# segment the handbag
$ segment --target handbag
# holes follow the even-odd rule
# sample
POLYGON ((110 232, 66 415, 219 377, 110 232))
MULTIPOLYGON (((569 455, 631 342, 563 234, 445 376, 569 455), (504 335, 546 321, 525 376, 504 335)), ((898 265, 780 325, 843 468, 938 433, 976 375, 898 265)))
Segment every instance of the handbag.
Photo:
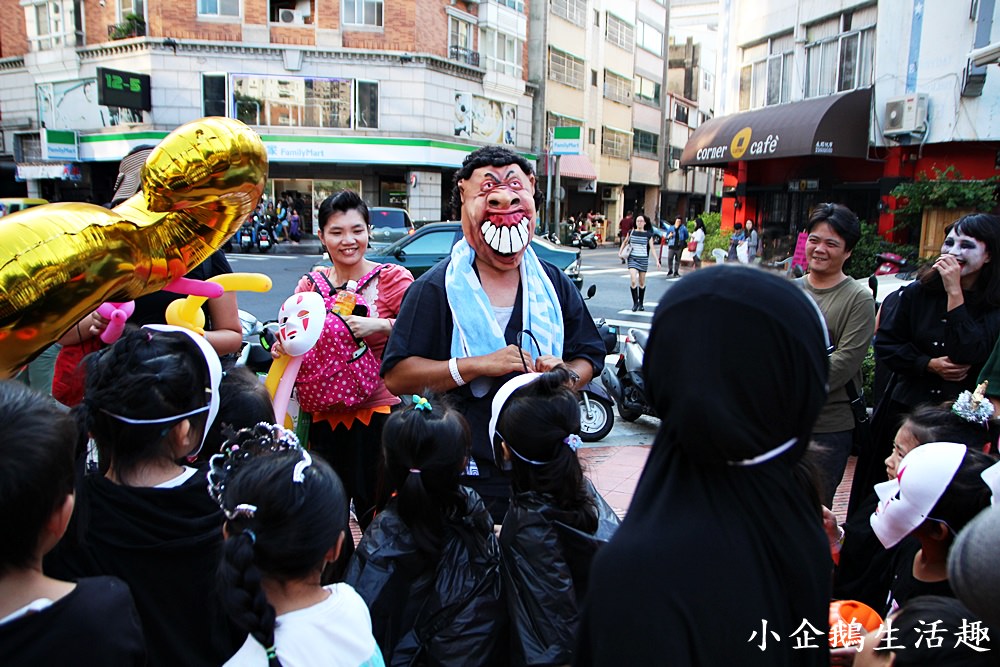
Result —
POLYGON ((630 234, 623 243, 620 248, 618 252, 618 257, 623 260, 629 257, 631 251, 630 234))
POLYGON ((697 247, 697 241, 692 239, 688 241, 687 246, 688 251, 692 252, 692 253, 696 251, 697 247))

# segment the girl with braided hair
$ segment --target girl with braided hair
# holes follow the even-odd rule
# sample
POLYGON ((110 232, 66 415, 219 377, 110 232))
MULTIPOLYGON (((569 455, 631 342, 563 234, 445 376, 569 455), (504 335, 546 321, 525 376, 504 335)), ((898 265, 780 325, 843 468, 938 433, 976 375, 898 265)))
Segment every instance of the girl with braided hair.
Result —
POLYGON ((210 491, 226 515, 224 555, 218 573, 225 611, 249 635, 240 650, 226 663, 226 667, 281 667, 304 666, 381 667, 385 663, 372 635, 370 615, 365 603, 347 583, 320 584, 325 565, 336 560, 343 544, 348 523, 348 501, 341 481, 326 462, 301 448, 295 435, 278 426, 263 423, 240 431, 226 443, 225 453, 214 456, 209 480, 210 491))
POLYGON ((439 397, 412 395, 407 408, 391 414, 384 427, 383 440, 387 483, 393 498, 367 528, 350 563, 346 579, 364 599, 372 613, 372 627, 388 665, 506 665, 506 613, 501 595, 498 546, 491 518, 477 492, 459 484, 460 475, 466 468, 470 443, 469 427, 464 418, 439 397))
POLYGON ((591 561, 599 549, 611 538, 621 521, 584 475, 576 451, 579 445, 580 413, 578 397, 568 387, 572 376, 564 366, 544 373, 529 373, 514 377, 501 387, 493 401, 490 433, 510 465, 513 494, 500 536, 505 595, 511 622, 512 665, 571 664, 573 657, 580 602, 586 594, 591 561))
POLYGON ((164 325, 130 331, 112 345, 88 357, 84 401, 74 409, 80 423, 96 444, 99 469, 76 480, 77 510, 61 543, 45 558, 46 569, 54 576, 65 579, 105 575, 118 576, 130 586, 141 620, 151 666, 217 666, 231 656, 241 639, 222 614, 214 594, 214 571, 222 550, 222 513, 205 491, 205 470, 189 466, 186 459, 199 453, 207 427, 217 412, 221 369, 218 356, 202 337, 187 330, 164 325))

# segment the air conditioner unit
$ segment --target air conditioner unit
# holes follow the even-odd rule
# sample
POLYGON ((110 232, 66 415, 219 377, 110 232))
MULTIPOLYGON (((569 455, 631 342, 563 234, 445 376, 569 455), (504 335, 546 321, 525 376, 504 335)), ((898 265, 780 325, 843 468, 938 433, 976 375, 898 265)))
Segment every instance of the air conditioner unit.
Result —
POLYGON ((616 199, 614 192, 614 187, 601 187, 601 195, 603 200, 612 200, 616 199))
POLYGON ((913 94, 902 97, 889 99, 885 107, 884 136, 897 136, 915 133, 922 133, 927 131, 928 96, 924 94, 913 94))
POLYGON ((305 24, 304 15, 299 11, 289 9, 279 9, 279 22, 286 24, 305 24))
POLYGON ((670 170, 675 171, 680 169, 680 159, 670 159, 669 166, 670 170))

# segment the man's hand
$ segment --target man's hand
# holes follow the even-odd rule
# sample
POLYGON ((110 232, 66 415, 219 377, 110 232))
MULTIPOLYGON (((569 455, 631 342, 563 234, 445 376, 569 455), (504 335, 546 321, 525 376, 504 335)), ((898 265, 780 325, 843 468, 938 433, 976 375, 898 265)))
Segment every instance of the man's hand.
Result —
POLYGON ((506 347, 482 357, 486 371, 482 375, 493 377, 499 377, 514 372, 533 372, 537 370, 535 362, 532 361, 530 353, 511 343, 506 347))
POLYGON ((970 369, 970 365, 964 364, 957 364, 952 361, 946 356, 931 359, 927 366, 928 371, 938 375, 944 380, 954 382, 961 381, 965 379, 970 369))

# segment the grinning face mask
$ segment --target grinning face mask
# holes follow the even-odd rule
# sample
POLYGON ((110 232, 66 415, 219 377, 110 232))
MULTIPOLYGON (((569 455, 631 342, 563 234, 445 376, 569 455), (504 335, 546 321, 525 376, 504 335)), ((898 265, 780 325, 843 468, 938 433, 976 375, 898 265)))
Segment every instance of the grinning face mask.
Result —
POLYGON ((325 309, 323 297, 315 292, 303 292, 291 296, 282 304, 278 315, 279 329, 277 335, 286 353, 294 357, 303 355, 316 345, 323 330, 325 319, 325 309))
POLYGON ((934 519, 930 514, 959 469, 968 449, 963 444, 938 442, 925 444, 909 452, 898 464, 896 479, 878 484, 874 487, 880 502, 870 521, 873 530, 886 549, 895 546, 928 519, 934 519))
POLYGON ((533 198, 535 182, 534 176, 526 174, 516 163, 499 167, 488 166, 477 169, 466 179, 460 181, 462 225, 465 238, 475 251, 478 259, 487 263, 497 270, 504 271, 518 267, 534 233, 536 212, 533 198))

